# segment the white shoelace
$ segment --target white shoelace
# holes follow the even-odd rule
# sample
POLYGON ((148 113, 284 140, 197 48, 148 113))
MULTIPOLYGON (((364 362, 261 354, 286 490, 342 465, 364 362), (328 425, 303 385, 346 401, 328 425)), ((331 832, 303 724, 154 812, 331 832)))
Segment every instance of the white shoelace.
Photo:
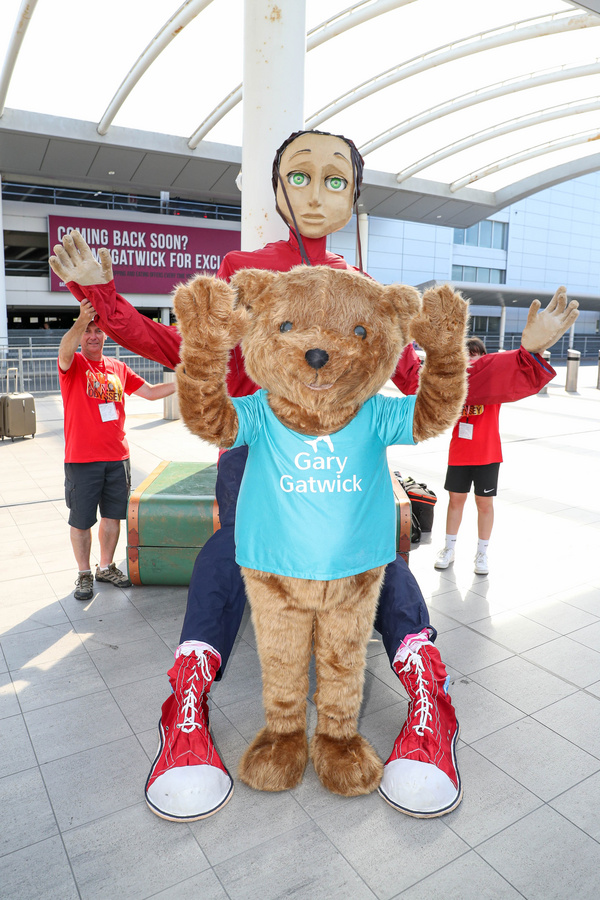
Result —
POLYGON ((419 716, 419 722, 414 727, 415 732, 422 737, 426 731, 433 733, 433 729, 427 724, 432 717, 432 704, 429 691, 427 689, 429 682, 423 677, 424 669, 423 661, 419 653, 411 653, 408 658, 403 670, 408 676, 412 664, 416 674, 417 686, 417 691, 416 710, 419 716))
MULTIPOLYGON (((183 713, 183 721, 176 726, 186 733, 190 733, 195 728, 202 729, 202 723, 198 716, 198 704, 199 696, 197 684, 201 679, 195 666, 188 677, 188 687, 184 690, 182 707, 183 713)), ((208 654, 203 652, 197 656, 203 679, 203 684, 210 680, 211 676, 208 660, 208 654)))

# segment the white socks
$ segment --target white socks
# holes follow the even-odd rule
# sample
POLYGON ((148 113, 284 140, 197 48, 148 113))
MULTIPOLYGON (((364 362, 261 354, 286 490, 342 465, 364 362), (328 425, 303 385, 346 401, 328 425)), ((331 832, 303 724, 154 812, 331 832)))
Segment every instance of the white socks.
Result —
POLYGON ((445 548, 450 549, 454 551, 457 540, 457 535, 453 535, 445 534, 445 548))
POLYGON ((478 555, 480 553, 487 554, 488 544, 489 546, 489 540, 485 540, 479 539, 478 542, 477 551, 478 555))

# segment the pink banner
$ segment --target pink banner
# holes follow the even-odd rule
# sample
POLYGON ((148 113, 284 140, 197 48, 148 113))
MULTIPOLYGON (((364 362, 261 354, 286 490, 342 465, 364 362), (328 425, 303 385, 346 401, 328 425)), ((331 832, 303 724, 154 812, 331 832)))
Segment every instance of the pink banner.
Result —
MULTIPOLYGON (((100 247, 107 247, 111 253, 117 290, 122 294, 169 294, 176 284, 198 274, 216 275, 225 253, 240 248, 240 231, 123 221, 83 218, 76 215, 67 217, 50 215, 48 219, 49 245, 51 254, 54 246, 62 241, 64 235, 74 229, 78 229, 97 258, 100 247)), ((65 285, 51 270, 51 292, 68 290, 65 285)))

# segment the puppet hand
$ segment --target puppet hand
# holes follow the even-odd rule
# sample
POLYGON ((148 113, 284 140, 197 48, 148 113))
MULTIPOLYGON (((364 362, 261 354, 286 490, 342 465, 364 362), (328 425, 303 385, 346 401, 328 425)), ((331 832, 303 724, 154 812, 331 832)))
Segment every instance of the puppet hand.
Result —
POLYGON ((429 357, 444 357, 449 353, 458 352, 461 356, 465 353, 464 344, 468 307, 466 301, 448 285, 428 289, 423 296, 421 312, 410 322, 410 335, 426 352, 429 357))
POLYGON ((523 348, 533 353, 541 353, 553 345, 573 324, 579 315, 578 302, 573 300, 567 305, 566 287, 560 286, 557 290, 546 309, 540 312, 541 302, 535 299, 530 306, 526 325, 523 331, 521 342, 523 348))
POLYGON ((86 242, 78 231, 74 230, 63 238, 62 244, 54 245, 54 255, 49 258, 49 262, 52 269, 59 278, 66 283, 71 281, 83 286, 108 283, 113 279, 112 264, 109 249, 103 248, 99 250, 100 262, 96 260, 86 242))

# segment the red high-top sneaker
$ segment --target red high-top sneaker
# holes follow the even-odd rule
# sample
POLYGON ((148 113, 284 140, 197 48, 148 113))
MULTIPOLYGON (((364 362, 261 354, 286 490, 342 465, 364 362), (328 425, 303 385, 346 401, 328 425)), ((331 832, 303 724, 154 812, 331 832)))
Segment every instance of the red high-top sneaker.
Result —
POLYGON ((462 787, 456 759, 456 744, 460 730, 448 691, 449 678, 436 647, 421 634, 404 642, 394 662, 394 668, 409 697, 407 718, 386 764, 378 792, 389 804, 408 815, 425 818, 440 816, 455 809, 462 799, 462 787))
POLYGON ((219 654, 210 645, 189 641, 178 648, 175 663, 168 673, 174 693, 164 702, 159 723, 159 748, 148 777, 145 790, 147 804, 154 813, 163 818, 174 821, 192 821, 213 815, 227 803, 233 793, 233 781, 218 755, 209 733, 207 695, 221 662, 219 654))

